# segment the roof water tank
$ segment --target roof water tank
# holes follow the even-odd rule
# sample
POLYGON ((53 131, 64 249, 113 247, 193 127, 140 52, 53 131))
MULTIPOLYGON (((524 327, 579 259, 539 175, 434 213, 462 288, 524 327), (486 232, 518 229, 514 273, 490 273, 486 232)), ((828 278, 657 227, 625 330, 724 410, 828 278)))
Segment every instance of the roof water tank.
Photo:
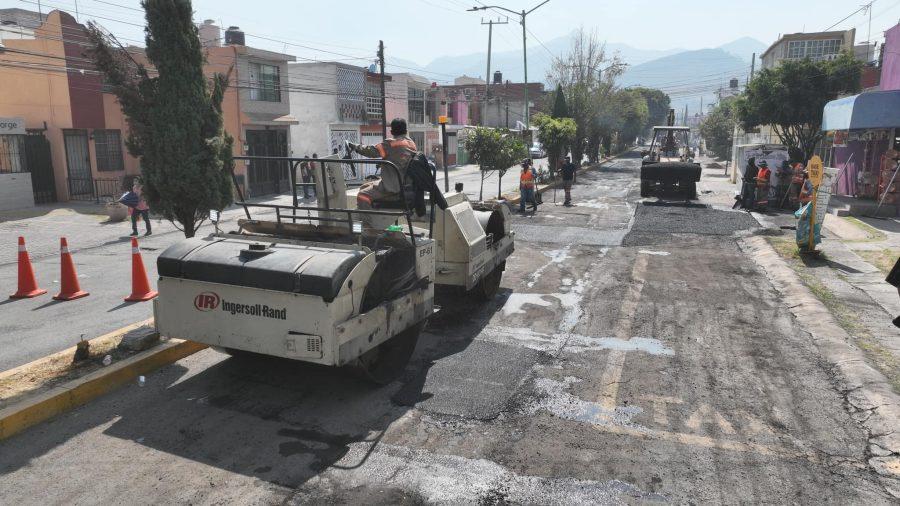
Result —
POLYGON ((240 30, 238 26, 230 26, 225 32, 225 45, 245 45, 245 36, 244 32, 240 30))
POLYGON ((503 83, 502 74, 499 70, 494 72, 493 77, 493 84, 501 84, 503 83))

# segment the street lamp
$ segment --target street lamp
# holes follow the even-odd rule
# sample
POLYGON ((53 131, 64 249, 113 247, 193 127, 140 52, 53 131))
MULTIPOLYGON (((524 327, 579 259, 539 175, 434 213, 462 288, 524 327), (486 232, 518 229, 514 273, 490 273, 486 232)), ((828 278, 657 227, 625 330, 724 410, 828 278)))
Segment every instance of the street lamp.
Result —
MULTIPOLYGON (((486 5, 473 7, 467 11, 475 11, 491 9, 499 9, 520 17, 520 24, 522 25, 523 45, 524 81, 524 116, 526 129, 530 129, 530 117, 528 97, 527 60, 526 33, 526 16, 551 0, 545 0, 528 11, 523 10, 519 12, 500 6, 486 5)), ((489 79, 491 76, 485 76, 489 79)))

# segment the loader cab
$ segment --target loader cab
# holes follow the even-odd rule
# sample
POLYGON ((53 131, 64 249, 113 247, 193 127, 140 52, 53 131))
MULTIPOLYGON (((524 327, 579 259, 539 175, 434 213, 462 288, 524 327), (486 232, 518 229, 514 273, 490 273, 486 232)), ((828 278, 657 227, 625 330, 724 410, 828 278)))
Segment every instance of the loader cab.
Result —
POLYGON ((693 153, 689 144, 689 140, 690 128, 685 126, 654 126, 650 147, 643 158, 642 165, 650 163, 669 162, 680 162, 693 163, 693 153))

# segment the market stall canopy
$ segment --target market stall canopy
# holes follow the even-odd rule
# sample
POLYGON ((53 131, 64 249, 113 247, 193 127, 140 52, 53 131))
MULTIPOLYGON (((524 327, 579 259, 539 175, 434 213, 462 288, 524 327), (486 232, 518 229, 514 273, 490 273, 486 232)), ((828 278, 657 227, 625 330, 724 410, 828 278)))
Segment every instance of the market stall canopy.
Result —
POLYGON ((827 103, 824 109, 823 121, 821 129, 824 131, 866 129, 883 129, 900 127, 900 90, 893 90, 889 91, 874 91, 835 100, 827 103))

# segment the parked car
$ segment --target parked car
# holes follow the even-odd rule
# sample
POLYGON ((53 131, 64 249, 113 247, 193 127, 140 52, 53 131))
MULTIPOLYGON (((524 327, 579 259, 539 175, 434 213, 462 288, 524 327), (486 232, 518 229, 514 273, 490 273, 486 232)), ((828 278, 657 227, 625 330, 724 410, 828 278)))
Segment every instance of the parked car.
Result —
POLYGON ((538 142, 534 142, 529 150, 529 154, 531 158, 542 158, 546 157, 546 153, 543 148, 542 144, 538 142))

